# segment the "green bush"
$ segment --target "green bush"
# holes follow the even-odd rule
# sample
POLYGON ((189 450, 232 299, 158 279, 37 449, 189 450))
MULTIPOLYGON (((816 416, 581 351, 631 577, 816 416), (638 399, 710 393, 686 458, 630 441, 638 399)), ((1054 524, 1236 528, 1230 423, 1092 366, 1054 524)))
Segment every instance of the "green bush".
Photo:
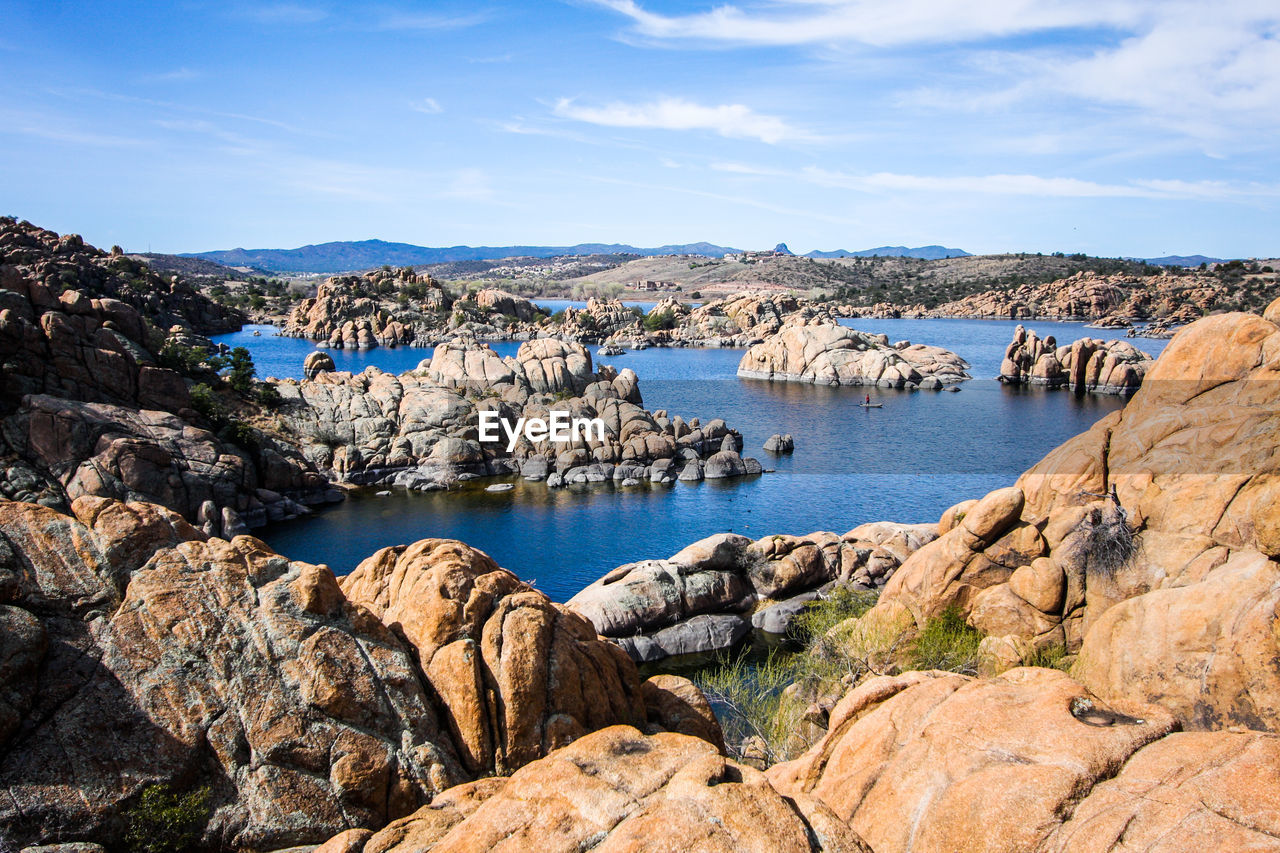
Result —
POLYGON ((909 661, 912 669, 923 670, 944 670, 965 674, 976 675, 978 670, 978 647, 983 638, 981 633, 967 624, 960 610, 955 607, 950 607, 927 622, 916 638, 909 652, 909 661))
POLYGON ((126 826, 125 837, 126 849, 134 853, 177 853, 191 849, 199 842, 211 813, 211 792, 207 786, 180 795, 165 785, 156 784, 147 787, 136 804, 123 814, 126 826))
POLYGON ((208 356, 207 352, 203 348, 186 346, 174 341, 166 341, 158 353, 158 361, 161 366, 174 370, 184 375, 190 376, 200 371, 208 356))
POLYGON ((819 641, 831 628, 847 619, 859 617, 866 613, 878 601, 878 593, 873 590, 857 591, 848 586, 841 585, 833 588, 828 597, 812 602, 793 618, 789 631, 796 639, 807 642, 819 641))
POLYGON ((275 385, 268 382, 264 382, 257 385, 255 391, 255 397, 260 404, 270 409, 278 408, 283 403, 283 399, 275 385))
POLYGON ((192 408, 208 420, 216 425, 226 424, 227 418, 227 412, 211 387, 204 383, 198 383, 190 388, 190 396, 192 408))
POLYGON ((259 450, 261 438, 258 432, 243 421, 231 420, 218 431, 219 438, 247 450, 254 451, 259 450))
POLYGON ((867 672, 866 661, 851 657, 840 645, 829 640, 828 631, 845 620, 864 615, 878 599, 876 591, 857 591, 837 586, 827 598, 814 601, 792 620, 790 634, 805 645, 800 651, 776 648, 763 658, 753 658, 748 654, 721 658, 716 664, 695 675, 694 681, 716 708, 730 751, 742 759, 743 740, 754 737, 763 743, 767 760, 771 763, 792 757, 798 708, 787 701, 783 691, 794 684, 805 693, 843 692, 839 684, 846 676, 859 677, 867 672))
POLYGON ((236 347, 231 352, 230 356, 227 360, 228 372, 227 377, 230 385, 238 394, 247 395, 252 391, 256 369, 249 351, 246 347, 236 347))
POLYGON ((662 311, 651 313, 644 318, 643 324, 646 330, 651 332, 671 329, 675 327, 676 323, 674 312, 668 308, 662 311))

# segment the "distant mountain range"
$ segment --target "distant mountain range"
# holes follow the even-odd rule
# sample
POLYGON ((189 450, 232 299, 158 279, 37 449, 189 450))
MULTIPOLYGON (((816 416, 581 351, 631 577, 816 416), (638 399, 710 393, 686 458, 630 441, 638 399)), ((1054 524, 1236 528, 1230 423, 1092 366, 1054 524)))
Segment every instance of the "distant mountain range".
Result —
MULTIPOLYGON (((741 254, 744 250, 703 242, 646 248, 623 244, 584 243, 568 246, 473 246, 430 247, 376 240, 330 242, 291 249, 235 249, 181 254, 175 257, 201 259, 232 267, 244 267, 276 273, 335 273, 368 269, 384 265, 413 266, 470 261, 490 261, 518 257, 548 258, 562 256, 609 255, 667 256, 684 255, 719 257, 730 254, 741 254)), ((931 260, 972 256, 964 250, 936 245, 914 247, 884 246, 862 250, 811 251, 803 256, 816 259, 867 257, 907 257, 931 260)), ((1158 258, 1129 258, 1157 265, 1194 267, 1202 263, 1218 263, 1221 259, 1198 255, 1175 255, 1158 258)), ((784 243, 778 243, 774 251, 786 255, 793 255, 784 243)))
POLYGON ((806 257, 821 259, 856 257, 908 257, 931 260, 958 257, 968 257, 972 254, 960 249, 943 247, 938 244, 912 248, 901 246, 883 246, 871 249, 854 251, 846 250, 837 250, 826 252, 817 250, 807 253, 806 257))
POLYGON ((1134 258, 1130 260, 1140 260, 1153 265, 1160 266, 1195 267, 1202 263, 1211 264, 1223 262, 1224 259, 1197 254, 1187 256, 1173 255, 1155 258, 1134 258))
MULTIPOLYGON (((233 267, 247 267, 266 271, 302 273, 333 273, 367 269, 384 265, 409 266, 522 257, 546 258, 577 255, 626 254, 645 256, 693 255, 712 257, 743 253, 741 249, 702 242, 646 248, 623 244, 586 243, 569 246, 459 246, 435 248, 377 240, 331 242, 292 249, 237 249, 187 253, 182 253, 179 257, 198 258, 233 267)), ((963 250, 932 245, 916 248, 888 246, 858 251, 809 252, 806 257, 829 258, 883 256, 931 259, 970 256, 963 250)), ((783 254, 792 254, 783 242, 775 249, 783 254)))
POLYGON ((376 240, 332 242, 291 249, 237 249, 182 254, 182 256, 201 258, 229 266, 245 266, 274 272, 331 273, 367 269, 384 265, 410 266, 478 260, 495 260, 513 257, 547 258, 566 255, 632 254, 644 256, 695 255, 715 257, 743 251, 704 242, 648 248, 638 248, 630 245, 589 243, 566 246, 526 246, 482 247, 460 246, 436 248, 376 240))

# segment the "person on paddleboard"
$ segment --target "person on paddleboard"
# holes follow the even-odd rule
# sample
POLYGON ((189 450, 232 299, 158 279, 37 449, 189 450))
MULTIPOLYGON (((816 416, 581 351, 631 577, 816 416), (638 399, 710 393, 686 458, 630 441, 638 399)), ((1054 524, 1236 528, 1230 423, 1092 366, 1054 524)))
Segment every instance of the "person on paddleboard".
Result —
POLYGON ((865 396, 865 401, 864 405, 870 405, 871 401, 871 399, 869 393, 865 396))

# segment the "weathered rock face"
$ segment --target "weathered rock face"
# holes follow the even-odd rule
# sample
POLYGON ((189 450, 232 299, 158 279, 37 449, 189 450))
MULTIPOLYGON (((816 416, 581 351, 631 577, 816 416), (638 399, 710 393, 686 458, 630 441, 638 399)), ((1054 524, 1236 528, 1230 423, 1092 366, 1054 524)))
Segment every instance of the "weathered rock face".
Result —
POLYGON ((1172 734, 1138 751, 1123 767, 1118 775, 1097 785, 1072 813, 1071 819, 1054 831, 1043 848, 1050 853, 1065 853, 1069 851, 1134 849, 1162 853, 1199 849, 1272 851, 1280 848, 1280 826, 1273 787, 1268 783, 1280 761, 1280 738, 1270 734, 1214 732, 1172 734))
POLYGON ((1109 707, 1061 672, 1027 667, 987 681, 943 673, 912 673, 870 680, 846 696, 832 713, 830 734, 801 759, 771 768, 766 776, 784 796, 808 794, 829 807, 879 853, 947 851, 1188 850, 1199 841, 1212 849, 1280 849, 1271 789, 1260 780, 1274 773, 1280 742, 1275 735, 1225 733, 1169 734, 1175 723, 1163 709, 1138 705, 1109 707))
POLYGON ((481 309, 498 314, 510 316, 522 321, 531 321, 540 316, 535 306, 528 299, 495 289, 484 289, 476 293, 474 297, 475 302, 481 309))
POLYGON ((276 385, 285 403, 278 413, 313 464, 337 479, 360 483, 390 482, 416 489, 441 489, 461 479, 519 473, 557 485, 629 479, 674 480, 659 463, 677 459, 702 467, 704 457, 720 477, 760 473, 759 462, 738 457, 742 437, 718 418, 703 425, 644 410, 636 376, 632 370, 592 372, 591 356, 581 344, 548 339, 525 342, 514 357, 502 358, 486 345, 466 338, 442 345, 418 369, 397 376, 369 368, 362 373, 324 372, 305 382, 283 381, 276 385), (549 420, 556 411, 572 419, 601 419, 605 428, 603 439, 597 432, 571 432, 567 441, 522 436, 510 450, 507 431, 480 435, 482 413, 494 413, 514 431, 521 418, 549 420), (731 439, 735 450, 724 453, 725 439, 731 439))
POLYGON ((424 540, 406 548, 386 548, 366 560, 339 583, 348 600, 364 606, 404 638, 439 697, 468 774, 506 773, 589 732, 619 722, 644 725, 645 709, 633 663, 614 645, 600 642, 586 620, 559 607, 478 552, 450 540, 424 540))
POLYGON ((691 545, 666 560, 648 560, 618 567, 573 597, 566 605, 589 620, 600 634, 614 639, 634 660, 651 661, 673 655, 729 649, 749 633, 752 625, 776 633, 784 632, 791 617, 822 587, 837 581, 863 590, 882 586, 906 557, 936 536, 932 525, 898 525, 881 522, 859 526, 842 537, 829 533, 816 533, 806 537, 773 536, 754 542, 743 536, 721 533, 691 545))
POLYGON ((212 532, 222 532, 222 511, 232 512, 231 526, 262 523, 307 511, 302 504, 323 501, 327 481, 287 444, 262 435, 253 447, 240 447, 195 425, 207 422, 193 411, 186 379, 159 364, 160 345, 209 344, 191 329, 221 330, 238 325, 239 316, 206 299, 178 280, 164 280, 130 258, 102 253, 71 235, 63 237, 6 219, 0 222, 0 495, 65 509, 80 494, 159 502, 212 532), (180 322, 171 328, 166 342, 157 325, 180 322))
POLYGON ((292 310, 282 330, 283 335, 325 342, 335 348, 366 349, 381 345, 387 346, 425 344, 440 330, 447 326, 452 299, 431 276, 415 274, 411 268, 391 271, 375 270, 360 276, 341 276, 332 278, 318 286, 316 297, 305 299, 292 310))
POLYGON ((677 734, 644 735, 632 728, 618 726, 592 734, 515 773, 509 780, 489 780, 450 790, 434 803, 353 846, 321 848, 324 853, 341 850, 369 853, 408 853, 412 850, 453 851, 576 851, 590 848, 605 851, 696 849, 702 851, 832 851, 865 853, 871 849, 820 804, 808 797, 785 800, 758 771, 722 757, 704 741, 677 734))
POLYGON ((761 343, 751 347, 743 356, 738 369, 738 376, 833 385, 870 385, 895 388, 918 387, 927 380, 932 388, 969 379, 968 364, 954 354, 939 348, 908 344, 901 349, 892 348, 884 336, 874 336, 845 327, 824 323, 805 325, 793 323, 761 343))
POLYGON ((1150 702, 1171 710, 1184 728, 1211 729, 1233 725, 1272 730, 1280 723, 1280 681, 1266 662, 1280 655, 1272 625, 1280 598, 1280 524, 1276 517, 1277 371, 1280 355, 1280 309, 1272 307, 1265 316, 1231 314, 1202 319, 1178 333, 1129 404, 1056 450, 1022 476, 1017 485, 947 512, 940 525, 944 535, 909 558, 888 583, 877 608, 904 608, 919 624, 953 605, 996 644, 1022 651, 1062 645, 1079 656, 1073 672, 1097 695, 1110 702, 1150 702))
MULTIPOLYGON (((326 479, 308 466, 294 450, 263 435, 253 453, 236 447, 172 414, 31 395, 3 424, 3 437, 10 448, 44 476, 38 493, 46 504, 65 510, 77 496, 94 496, 159 503, 202 525, 211 519, 197 516, 231 512, 230 523, 257 526, 307 513, 307 506, 323 502, 329 486, 326 479)), ((217 523, 207 527, 207 533, 222 534, 221 515, 217 523)), ((33 494, 32 486, 26 485, 26 496, 33 494)))
POLYGON ((0 782, 6 793, 0 812, 0 837, 13 844, 121 837, 121 813, 149 784, 162 783, 181 791, 209 786, 213 811, 204 840, 227 849, 267 849, 322 840, 351 827, 374 828, 411 813, 441 792, 487 771, 509 772, 594 729, 625 722, 654 732, 667 725, 720 742, 719 730, 696 689, 680 679, 644 687, 629 659, 587 625, 461 543, 433 540, 377 553, 340 584, 326 567, 287 560, 251 537, 209 538, 173 513, 155 506, 81 497, 72 518, 32 504, 0 502, 0 782))
POLYGON ((466 778, 420 682, 412 658, 392 633, 362 610, 347 604, 328 569, 287 561, 253 539, 211 540, 160 508, 81 498, 75 520, 28 504, 0 504, 0 532, 4 536, 8 608, 30 614, 45 633, 45 650, 18 701, 30 709, 4 745, 0 773, 7 795, 0 809, 0 825, 15 842, 113 836, 112 817, 148 783, 165 782, 182 789, 210 784, 216 808, 207 835, 223 844, 240 846, 294 843, 356 823, 380 822, 423 804, 433 793, 466 778))
MULTIPOLYGON (((109 254, 87 244, 77 235, 55 233, 9 217, 0 217, 0 290, 26 297, 38 316, 51 310, 72 317, 95 318, 101 328, 111 329, 136 342, 144 342, 138 320, 142 317, 161 330, 178 324, 204 334, 237 330, 244 321, 244 316, 203 296, 178 277, 161 277, 143 263, 121 254, 109 254)), ((22 307, 11 301, 0 307, 23 315, 22 307)))
POLYGON ((1042 340, 1018 325, 1001 367, 1000 380, 1006 383, 1068 388, 1079 393, 1088 391, 1111 394, 1131 394, 1138 389, 1154 362, 1152 358, 1126 341, 1083 338, 1058 348, 1052 335, 1042 340))
POLYGON ((1159 318, 1180 325, 1193 321, 1212 309, 1232 304, 1230 290, 1217 278, 1210 276, 1152 276, 1106 275, 1081 271, 1065 279, 1044 284, 1026 285, 1010 290, 990 290, 941 305, 926 312, 929 316, 946 317, 1062 320, 1096 320, 1113 318, 1128 322, 1159 318))

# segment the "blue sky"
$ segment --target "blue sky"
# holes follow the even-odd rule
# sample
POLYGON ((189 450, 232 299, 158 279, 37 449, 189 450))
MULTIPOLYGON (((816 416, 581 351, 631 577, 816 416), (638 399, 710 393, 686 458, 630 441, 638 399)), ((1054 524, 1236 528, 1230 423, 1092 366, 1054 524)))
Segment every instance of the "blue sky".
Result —
POLYGON ((796 251, 937 243, 977 252, 1060 250, 1147 256, 1196 252, 1231 257, 1280 255, 1280 5, 1270 2, 973 0, 657 2, 653 0, 572 0, 568 2, 255 2, 59 3, 0 0, 0 211, 136 252, 278 247, 370 237, 428 245, 712 242, 757 249, 785 240, 796 251))

